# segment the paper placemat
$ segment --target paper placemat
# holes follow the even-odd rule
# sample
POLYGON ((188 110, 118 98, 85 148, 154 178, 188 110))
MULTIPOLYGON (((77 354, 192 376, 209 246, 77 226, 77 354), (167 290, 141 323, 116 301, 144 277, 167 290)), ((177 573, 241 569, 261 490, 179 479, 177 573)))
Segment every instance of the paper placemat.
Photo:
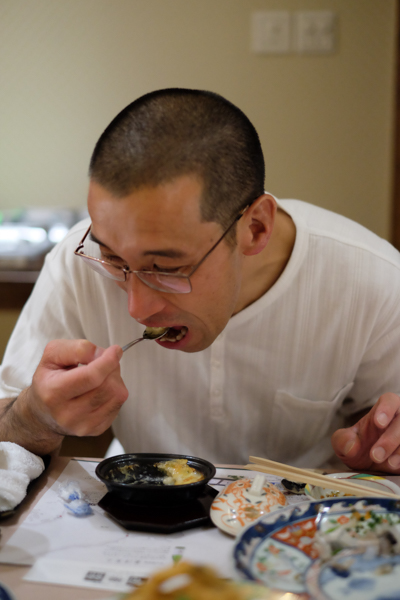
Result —
MULTIPOLYGON (((58 479, 39 501, 4 547, 0 551, 0 562, 32 566, 24 580, 125 592, 129 591, 156 570, 170 565, 181 558, 200 564, 211 564, 224 577, 231 578, 235 577, 231 559, 235 539, 212 527, 201 527, 170 534, 161 534, 127 531, 104 512, 97 504, 107 491, 105 486, 95 476, 96 461, 85 461, 71 460, 58 479), (86 517, 75 517, 65 506, 58 493, 58 485, 72 480, 77 481, 93 509, 93 514, 86 517)), ((216 477, 209 483, 220 491, 230 480, 242 477, 254 477, 258 473, 242 469, 218 468, 216 477)), ((268 481, 279 482, 280 478, 267 475, 268 481)), ((303 498, 288 499, 297 502, 303 498)))

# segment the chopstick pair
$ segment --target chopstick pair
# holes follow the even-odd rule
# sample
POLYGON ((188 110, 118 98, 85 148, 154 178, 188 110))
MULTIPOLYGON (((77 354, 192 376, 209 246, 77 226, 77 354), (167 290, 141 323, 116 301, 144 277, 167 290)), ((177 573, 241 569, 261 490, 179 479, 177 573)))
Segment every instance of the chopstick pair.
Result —
POLYGON ((327 489, 331 489, 357 496, 381 497, 394 498, 399 499, 400 496, 392 493, 375 489, 365 486, 351 483, 347 480, 342 480, 331 478, 327 476, 315 473, 308 470, 290 466, 266 459, 250 456, 249 460, 251 464, 246 465, 245 468, 270 474, 279 476, 296 482, 300 482, 318 486, 327 489))

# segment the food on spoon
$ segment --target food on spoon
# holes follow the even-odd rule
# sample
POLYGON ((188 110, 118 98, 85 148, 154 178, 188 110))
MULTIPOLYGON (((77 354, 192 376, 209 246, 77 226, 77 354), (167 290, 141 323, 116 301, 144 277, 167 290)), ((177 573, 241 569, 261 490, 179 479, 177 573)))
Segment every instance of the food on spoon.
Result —
POLYGON ((146 327, 143 336, 148 339, 154 339, 159 338, 159 342, 177 342, 181 340, 186 334, 189 329, 185 326, 179 326, 175 327, 146 327))
POLYGON ((266 600, 270 597, 270 593, 265 587, 252 584, 231 582, 220 578, 214 570, 207 566, 194 565, 186 562, 180 562, 172 567, 158 571, 147 581, 127 596, 124 600, 228 600, 266 600))
POLYGON ((167 332, 169 328, 167 327, 146 327, 144 334, 144 336, 150 338, 154 338, 159 336, 167 332))
POLYGON ((117 466, 109 471, 108 477, 111 481, 133 485, 181 485, 198 482, 204 479, 204 474, 189 465, 187 459, 175 459, 168 461, 164 461, 153 464, 144 464, 133 463, 117 466))

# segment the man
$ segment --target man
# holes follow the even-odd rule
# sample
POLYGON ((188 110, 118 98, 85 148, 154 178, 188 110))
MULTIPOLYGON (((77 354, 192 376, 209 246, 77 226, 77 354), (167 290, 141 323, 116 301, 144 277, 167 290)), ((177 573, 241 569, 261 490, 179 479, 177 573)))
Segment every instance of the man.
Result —
POLYGON ((400 309, 400 255, 386 242, 347 219, 299 201, 278 201, 264 190, 264 161, 257 133, 245 114, 221 97, 207 92, 173 89, 150 93, 125 108, 101 135, 91 159, 88 204, 90 221, 78 224, 50 254, 35 289, 20 318, 5 355, 1 375, 2 414, 0 436, 41 455, 58 449, 64 435, 97 435, 111 425, 127 451, 164 451, 195 454, 217 462, 244 462, 251 453, 302 466, 319 466, 332 459, 331 435, 335 454, 352 468, 400 472, 400 309), (167 337, 155 342, 145 341, 123 355, 121 346, 142 334, 145 327, 170 327, 167 337), (343 428, 350 417, 356 425, 343 428))

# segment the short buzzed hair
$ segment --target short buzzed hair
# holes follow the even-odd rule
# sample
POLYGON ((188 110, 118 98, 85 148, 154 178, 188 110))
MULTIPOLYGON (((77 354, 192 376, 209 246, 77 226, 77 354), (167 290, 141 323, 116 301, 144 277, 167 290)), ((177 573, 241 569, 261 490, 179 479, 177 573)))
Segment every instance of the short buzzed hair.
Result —
POLYGON ((237 213, 249 203, 263 194, 265 170, 263 155, 259 138, 254 126, 241 110, 218 94, 206 91, 176 88, 160 90, 145 95, 134 101, 119 113, 105 130, 97 142, 90 163, 89 175, 96 182, 118 197, 122 197, 143 186, 155 186, 169 182, 181 175, 198 175, 204 186, 201 202, 201 218, 205 221, 216 221, 225 229, 237 213))

